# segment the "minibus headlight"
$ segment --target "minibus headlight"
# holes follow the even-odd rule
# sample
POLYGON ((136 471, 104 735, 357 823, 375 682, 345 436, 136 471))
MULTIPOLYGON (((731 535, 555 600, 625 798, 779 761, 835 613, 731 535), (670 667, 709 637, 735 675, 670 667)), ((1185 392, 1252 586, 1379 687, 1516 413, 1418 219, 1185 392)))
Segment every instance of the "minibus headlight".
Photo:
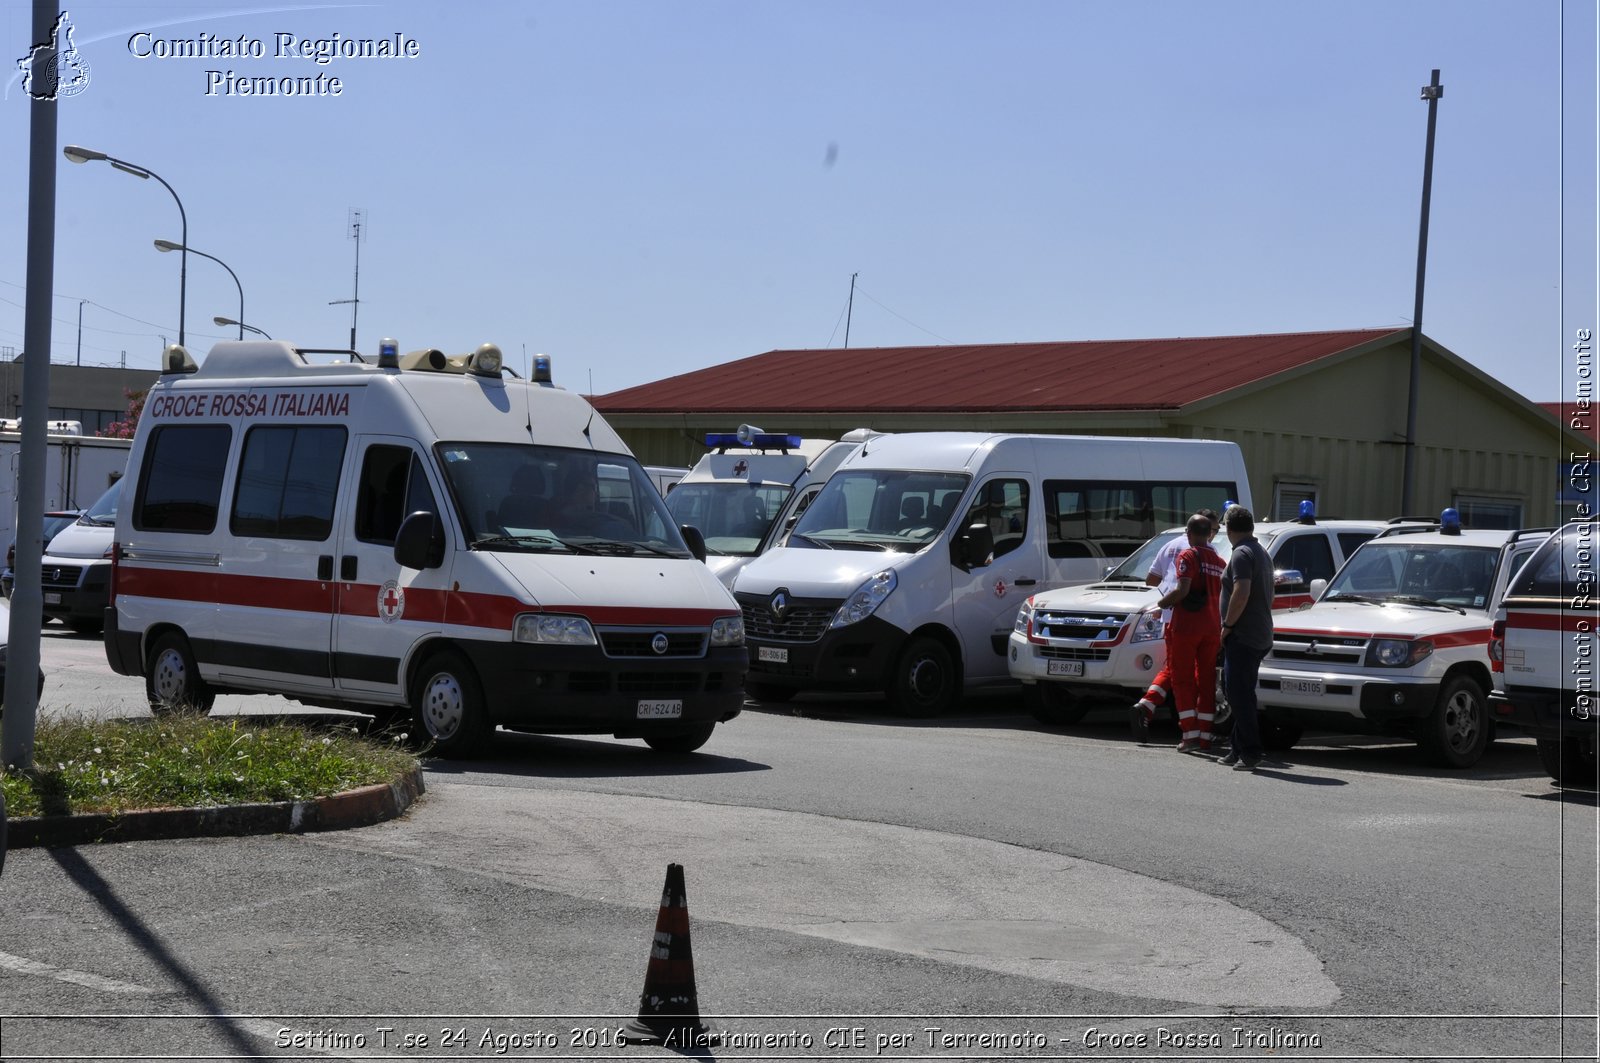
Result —
POLYGON ((1381 638, 1373 640, 1369 647, 1366 660, 1367 666, 1404 668, 1416 664, 1431 654, 1434 648, 1433 644, 1426 640, 1392 639, 1381 638))
POLYGON ((711 629, 711 645, 716 646, 742 646, 745 641, 744 629, 742 616, 721 617, 713 621, 711 629))
POLYGON ((596 640, 592 626, 587 619, 577 616, 529 613, 517 616, 514 628, 514 641, 555 645, 595 645, 596 640))
POLYGON ((894 569, 879 572, 867 580, 847 598, 834 617, 830 626, 834 628, 842 627, 863 620, 872 615, 898 584, 894 569))
POLYGON ((1160 619, 1160 611, 1151 611, 1140 614, 1135 622, 1130 644, 1160 640, 1163 636, 1163 626, 1160 619))

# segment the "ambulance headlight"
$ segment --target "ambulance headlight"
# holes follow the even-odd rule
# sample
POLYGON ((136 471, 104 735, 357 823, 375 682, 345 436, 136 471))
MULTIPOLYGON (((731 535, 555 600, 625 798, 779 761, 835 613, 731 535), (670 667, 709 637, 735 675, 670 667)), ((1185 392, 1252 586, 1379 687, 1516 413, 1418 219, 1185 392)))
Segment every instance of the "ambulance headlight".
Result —
POLYGON ((594 630, 588 620, 582 617, 535 613, 519 615, 514 623, 514 641, 552 645, 596 645, 594 630))
POLYGON ((1160 611, 1149 611, 1139 615, 1134 624, 1130 644, 1135 644, 1157 640, 1163 638, 1163 626, 1160 619, 1160 611))
POLYGON ((741 616, 733 616, 719 618, 713 621, 711 629, 711 646, 740 646, 744 644, 745 640, 743 621, 741 616))
POLYGON ((1366 662, 1367 666, 1404 668, 1411 666, 1421 661, 1431 654, 1434 648, 1433 644, 1427 640, 1387 639, 1374 639, 1368 649, 1366 662))
POLYGON ((872 615, 895 588, 898 582, 894 569, 889 569, 875 574, 854 591, 845 601, 831 622, 831 628, 838 628, 863 620, 872 615))

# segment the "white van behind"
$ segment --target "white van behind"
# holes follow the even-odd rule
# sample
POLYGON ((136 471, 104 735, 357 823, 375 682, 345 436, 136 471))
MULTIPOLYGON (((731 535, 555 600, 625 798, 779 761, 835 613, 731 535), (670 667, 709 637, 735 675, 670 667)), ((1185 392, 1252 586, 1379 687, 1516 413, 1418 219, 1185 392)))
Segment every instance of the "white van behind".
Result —
POLYGON ((885 691, 899 712, 929 716, 951 708, 964 689, 1011 683, 1005 650, 1018 608, 1028 595, 1094 579, 1161 529, 1181 522, 1195 510, 1251 501, 1243 460, 1237 444, 1215 440, 954 433, 894 433, 870 441, 841 464, 780 546, 753 560, 735 580, 734 591, 744 615, 751 660, 745 689, 760 700, 783 701, 799 690, 885 691))
POLYGON ((478 749, 496 725, 534 732, 639 737, 656 749, 679 753, 697 748, 742 707, 743 635, 738 609, 675 526, 659 493, 619 437, 581 396, 553 386, 538 370, 533 381, 503 378, 496 347, 453 358, 431 349, 400 358, 389 340, 377 363, 316 364, 288 342, 219 342, 199 368, 179 349, 147 396, 120 508, 105 649, 113 671, 144 676, 152 708, 183 704, 205 710, 218 692, 277 693, 304 703, 367 711, 381 718, 404 715, 444 755, 466 755, 478 749))

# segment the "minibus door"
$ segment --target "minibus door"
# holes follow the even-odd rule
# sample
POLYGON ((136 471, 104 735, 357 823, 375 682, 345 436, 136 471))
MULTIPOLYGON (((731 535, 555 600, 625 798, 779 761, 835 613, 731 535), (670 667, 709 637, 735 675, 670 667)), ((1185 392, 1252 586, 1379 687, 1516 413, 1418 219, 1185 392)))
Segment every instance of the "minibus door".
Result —
POLYGON ((965 530, 978 523, 989 528, 994 547, 991 562, 965 567, 960 556, 952 556, 952 591, 955 621, 963 648, 965 678, 969 681, 987 681, 1005 677, 1009 673, 1004 650, 1020 604, 1037 589, 1042 566, 1041 536, 1031 517, 1031 485, 1023 474, 999 474, 983 483, 953 536, 959 542, 965 530))

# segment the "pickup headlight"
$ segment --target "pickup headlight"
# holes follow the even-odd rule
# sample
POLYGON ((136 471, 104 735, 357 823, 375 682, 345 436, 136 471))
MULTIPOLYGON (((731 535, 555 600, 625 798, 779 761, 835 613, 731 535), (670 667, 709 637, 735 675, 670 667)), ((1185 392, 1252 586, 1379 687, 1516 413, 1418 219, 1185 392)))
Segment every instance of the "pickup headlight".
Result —
POLYGON ((1027 636, 1031 634, 1032 625, 1035 609, 1033 598, 1031 596, 1022 603, 1014 622, 1014 631, 1027 636))
POLYGON ((1409 667, 1423 660, 1433 652, 1434 647, 1432 643, 1426 640, 1390 639, 1380 638, 1372 641, 1369 645, 1365 664, 1370 667, 1381 667, 1402 668, 1409 667))
POLYGON ((1159 609, 1140 614, 1134 622, 1133 632, 1129 644, 1135 644, 1162 639, 1164 632, 1164 627, 1161 622, 1159 609))
POLYGON ((838 628, 863 620, 872 615, 898 584, 894 569, 888 569, 880 572, 868 579, 847 598, 832 620, 830 627, 838 628))
POLYGON ((713 621, 711 629, 711 645, 716 646, 743 646, 745 639, 742 616, 721 617, 713 621))
POLYGON ((597 640, 590 622, 583 617, 551 614, 530 613, 517 616, 514 627, 514 641, 552 645, 595 645, 597 640))

